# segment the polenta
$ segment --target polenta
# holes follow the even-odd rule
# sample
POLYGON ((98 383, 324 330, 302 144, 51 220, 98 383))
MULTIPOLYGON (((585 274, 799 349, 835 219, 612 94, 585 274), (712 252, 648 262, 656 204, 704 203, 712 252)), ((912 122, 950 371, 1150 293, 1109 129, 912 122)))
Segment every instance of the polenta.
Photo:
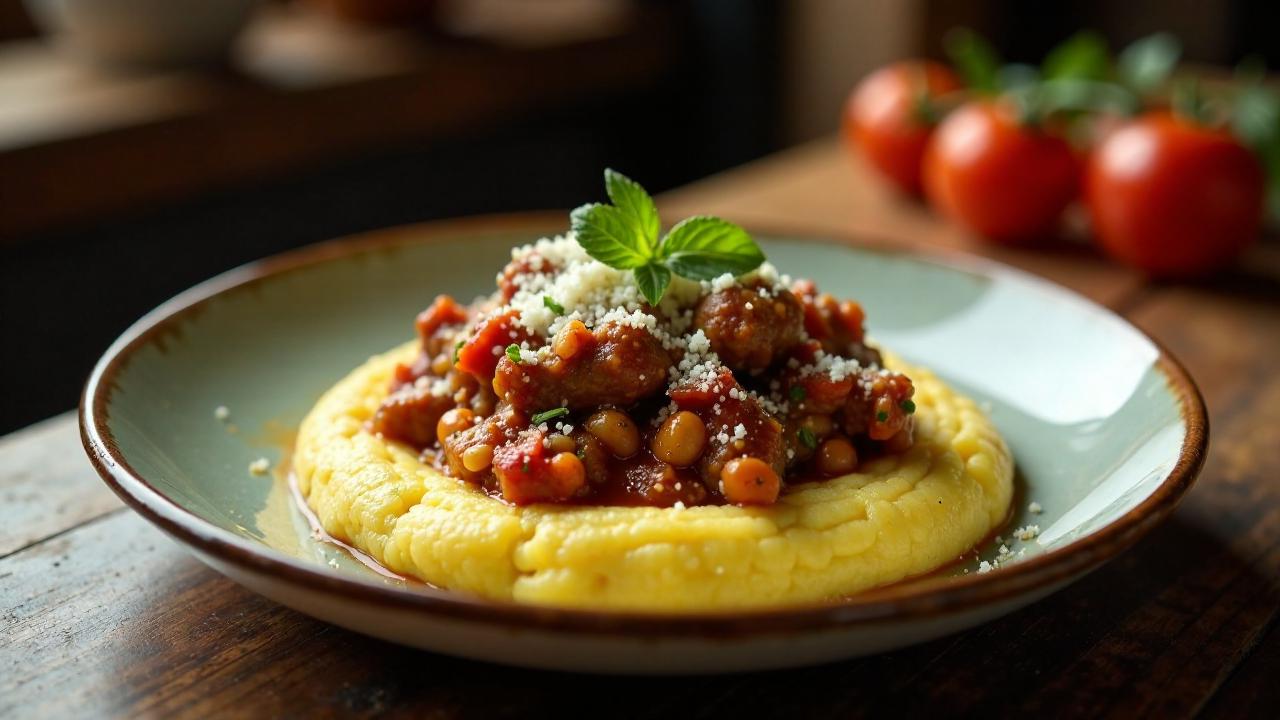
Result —
POLYGON ((743 230, 717 218, 690 218, 659 238, 656 214, 642 188, 616 173, 605 172, 612 205, 587 205, 573 212, 571 233, 515 249, 493 295, 466 307, 443 295, 417 317, 418 340, 369 360, 325 394, 300 427, 293 461, 301 492, 329 534, 364 551, 387 568, 438 586, 492 598, 550 605, 661 611, 778 605, 834 598, 928 572, 960 556, 1005 520, 1012 497, 1013 459, 989 418, 929 372, 885 356, 865 340, 861 307, 778 273, 743 230))
POLYGON ((916 382, 917 417, 915 443, 905 454, 884 456, 845 476, 791 486, 769 507, 708 506, 684 508, 511 505, 421 462, 413 449, 374 436, 366 427, 384 397, 396 363, 414 354, 411 346, 371 359, 327 393, 301 425, 294 462, 300 489, 330 535, 362 549, 393 571, 436 585, 499 599, 570 606, 673 610, 757 606, 819 600, 857 592, 929 571, 958 557, 1005 520, 1012 496, 1012 459, 1003 441, 974 402, 954 392, 925 370, 906 367, 916 382))

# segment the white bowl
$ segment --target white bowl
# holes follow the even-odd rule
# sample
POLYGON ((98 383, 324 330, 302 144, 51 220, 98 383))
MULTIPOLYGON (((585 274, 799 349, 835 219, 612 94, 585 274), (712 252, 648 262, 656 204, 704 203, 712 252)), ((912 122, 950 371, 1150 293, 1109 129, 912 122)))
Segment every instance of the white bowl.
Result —
POLYGON ((213 63, 223 60, 259 0, 24 0, 33 19, 56 44, 77 55, 101 64, 135 66, 178 66, 213 63))

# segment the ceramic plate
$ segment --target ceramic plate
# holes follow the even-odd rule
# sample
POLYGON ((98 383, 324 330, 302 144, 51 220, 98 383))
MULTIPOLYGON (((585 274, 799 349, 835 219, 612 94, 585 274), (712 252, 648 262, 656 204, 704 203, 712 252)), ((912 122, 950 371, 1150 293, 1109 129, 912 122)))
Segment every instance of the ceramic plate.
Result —
POLYGON ((984 404, 1012 448, 1017 466, 1014 528, 1037 524, 1038 538, 992 540, 971 557, 938 573, 833 603, 763 611, 668 615, 579 611, 519 606, 403 582, 377 573, 337 546, 317 540, 290 496, 285 474, 291 432, 322 392, 362 361, 412 337, 412 317, 441 291, 465 299, 489 292, 512 247, 563 227, 563 215, 550 219, 504 218, 399 229, 309 248, 239 268, 183 293, 139 321, 108 350, 87 383, 81 411, 83 443, 102 477, 130 505, 209 564, 252 590, 315 617, 367 634, 444 653, 519 665, 601 672, 717 672, 792 666, 873 653, 938 637, 996 618, 1053 592, 1130 546, 1173 508, 1201 468, 1207 435, 1204 405, 1185 371, 1148 337, 1109 311, 1050 283, 1000 265, 964 257, 922 256, 829 240, 757 234, 770 259, 785 272, 813 278, 825 290, 863 302, 875 340, 913 362, 925 365, 984 404), (1011 556, 994 571, 979 573, 980 562, 995 560, 1003 543, 1011 556), (247 469, 260 456, 269 459, 274 472, 256 476, 247 469), (219 405, 231 410, 226 419, 214 417, 219 405))

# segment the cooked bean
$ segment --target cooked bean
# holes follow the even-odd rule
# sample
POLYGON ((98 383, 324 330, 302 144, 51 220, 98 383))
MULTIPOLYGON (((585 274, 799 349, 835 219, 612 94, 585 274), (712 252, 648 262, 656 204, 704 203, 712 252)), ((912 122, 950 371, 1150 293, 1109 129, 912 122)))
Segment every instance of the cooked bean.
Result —
POLYGON ((781 488, 781 480, 767 462, 748 456, 734 459, 725 464, 721 474, 721 483, 723 495, 727 501, 741 505, 768 505, 776 502, 781 488))
POLYGON ((442 441, 454 432, 471 427, 474 423, 475 414, 467 408, 453 408, 442 415, 437 424, 437 440, 442 441))
POLYGON ((817 469, 825 475, 842 475, 853 471, 857 464, 857 456, 855 448, 849 440, 841 437, 835 437, 824 441, 817 451, 816 461, 817 469))
POLYGON ((547 448, 554 453, 561 453, 566 452, 570 453, 574 452, 576 448, 576 444, 572 438, 563 434, 555 433, 547 436, 547 448))
POLYGON ((490 467, 492 462, 494 447, 488 444, 479 444, 469 448, 462 453, 462 462, 465 468, 471 472, 480 472, 490 467))
POLYGON ((437 375, 444 376, 453 367, 453 363, 451 355, 447 353, 441 353, 432 360, 430 367, 432 372, 437 375))
POLYGON ((818 438, 824 438, 828 436, 833 432, 834 426, 832 419, 829 415, 819 414, 812 414, 804 417, 801 422, 801 427, 805 428, 818 438))
POLYGON ((568 323, 558 332, 553 341, 552 346, 555 353, 561 358, 567 360, 575 356, 585 345, 593 339, 593 334, 581 321, 573 320, 568 323))
POLYGON ((701 455, 706 443, 707 435, 705 426, 697 415, 689 411, 680 411, 665 420, 654 436, 651 448, 656 457, 674 466, 685 467, 691 466, 701 455))
POLYGON ((587 430, 607 447, 612 454, 620 458, 627 458, 639 451, 641 439, 636 425, 626 413, 612 409, 605 409, 592 414, 586 421, 585 426, 587 430))
POLYGON ((554 484, 555 493, 560 497, 567 498, 574 494, 585 482, 585 469, 581 461, 571 452, 561 452, 552 457, 549 463, 549 468, 554 484))

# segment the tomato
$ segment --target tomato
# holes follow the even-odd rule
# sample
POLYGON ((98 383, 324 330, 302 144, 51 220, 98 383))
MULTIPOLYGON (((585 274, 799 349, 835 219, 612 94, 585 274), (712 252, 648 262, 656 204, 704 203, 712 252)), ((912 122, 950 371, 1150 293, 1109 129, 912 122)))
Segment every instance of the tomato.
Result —
POLYGON ((879 69, 860 82, 846 101, 842 119, 843 134, 850 147, 855 148, 880 172, 904 192, 917 195, 921 190, 920 165, 933 124, 920 104, 927 103, 939 96, 960 89, 961 83, 955 74, 945 66, 932 61, 903 61, 879 69))
POLYGON ((1207 273, 1226 265, 1257 236, 1264 203, 1264 174, 1255 156, 1226 131, 1205 127, 1163 112, 1144 115, 1109 134, 1094 151, 1086 168, 1086 199, 1096 238, 1103 250, 1116 259, 1157 276, 1184 277, 1207 273))
POLYGON ((951 113, 938 128, 927 147, 924 169, 925 192, 932 204, 943 213, 994 242, 1011 243, 1032 239, 1053 232, 1065 207, 1075 198, 1079 182, 1079 163, 1073 149, 1064 139, 1038 128, 1021 124, 1013 107, 993 100, 972 101, 951 113))

